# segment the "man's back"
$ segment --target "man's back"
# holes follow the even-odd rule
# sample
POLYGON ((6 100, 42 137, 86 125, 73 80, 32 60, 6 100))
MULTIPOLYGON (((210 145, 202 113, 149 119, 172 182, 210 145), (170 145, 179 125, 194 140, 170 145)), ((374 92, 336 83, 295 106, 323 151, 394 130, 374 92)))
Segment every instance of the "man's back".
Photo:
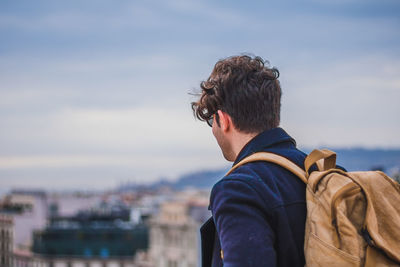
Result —
MULTIPOLYGON (((201 229, 202 235, 203 266, 275 266, 304 266, 303 246, 305 218, 306 218, 305 185, 295 176, 283 168, 267 162, 254 162, 238 168, 215 185, 211 193, 210 206, 213 216, 201 229)), ((302 167, 305 154, 296 149, 294 140, 279 127, 280 119, 281 86, 278 79, 279 71, 261 58, 243 55, 223 59, 217 62, 209 77, 199 85, 202 90, 197 102, 193 102, 192 106, 195 116, 209 125, 225 159, 236 163, 246 156, 259 151, 269 151, 285 156, 302 167)))
MULTIPOLYGON (((224 266, 304 266, 304 254, 303 250, 304 238, 304 230, 306 214, 305 185, 300 179, 280 166, 266 162, 253 162, 240 167, 230 174, 219 181, 213 188, 210 201, 210 208, 212 212, 214 226, 210 220, 202 229, 203 240, 208 240, 204 235, 215 236, 213 248, 212 266, 222 266, 222 256, 224 266), (212 232, 212 227, 216 228, 216 234, 212 232)), ((255 152, 266 151, 282 155, 302 167, 306 155, 300 151, 296 149, 294 140, 281 128, 276 128, 260 134, 251 140, 240 152, 235 163, 255 152)), ((203 255, 203 266, 209 266, 210 256, 203 255)))

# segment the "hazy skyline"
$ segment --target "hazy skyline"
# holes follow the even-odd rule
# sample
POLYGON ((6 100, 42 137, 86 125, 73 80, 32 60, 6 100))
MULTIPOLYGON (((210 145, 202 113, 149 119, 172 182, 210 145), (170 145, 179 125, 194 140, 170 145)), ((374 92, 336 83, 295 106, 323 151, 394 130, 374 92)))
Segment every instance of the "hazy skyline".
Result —
POLYGON ((0 1, 0 148, 0 187, 27 186, 50 188, 100 188, 114 186, 123 181, 153 181, 162 177, 172 179, 183 173, 194 170, 227 166, 207 125, 194 119, 189 105, 194 98, 189 93, 198 87, 200 81, 207 78, 216 61, 227 56, 248 52, 265 58, 282 73, 280 79, 283 91, 281 125, 295 138, 300 147, 314 147, 318 146, 349 147, 399 148, 400 115, 400 2, 352 0, 330 1, 317 0, 284 2, 206 1, 27 1, 0 1))

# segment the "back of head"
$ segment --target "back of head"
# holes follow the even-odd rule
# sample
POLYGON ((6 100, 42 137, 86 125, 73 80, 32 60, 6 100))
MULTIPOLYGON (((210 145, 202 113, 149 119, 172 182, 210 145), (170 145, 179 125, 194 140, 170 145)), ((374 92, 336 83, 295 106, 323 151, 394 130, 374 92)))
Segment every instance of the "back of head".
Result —
POLYGON ((270 67, 268 62, 259 57, 253 57, 246 55, 241 55, 223 59, 217 62, 209 78, 201 83, 202 92, 199 100, 192 103, 192 108, 196 117, 204 121, 210 119, 219 109, 230 115, 235 127, 240 131, 244 133, 257 133, 280 126, 280 110, 281 88, 278 80, 279 74, 278 70, 270 67))

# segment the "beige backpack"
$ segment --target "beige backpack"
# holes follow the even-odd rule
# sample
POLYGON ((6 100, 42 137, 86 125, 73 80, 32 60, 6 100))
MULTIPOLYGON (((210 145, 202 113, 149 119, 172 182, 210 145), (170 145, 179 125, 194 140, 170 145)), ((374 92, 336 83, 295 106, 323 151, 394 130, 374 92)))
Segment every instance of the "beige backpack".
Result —
POLYGON ((255 153, 244 159, 234 166, 231 171, 246 163, 254 161, 267 161, 280 165, 293 173, 307 184, 306 194, 307 206, 307 214, 304 249, 307 266, 336 266, 340 267, 351 266, 400 266, 400 185, 382 172, 378 171, 354 172, 346 172, 336 168, 336 154, 328 150, 314 150, 305 160, 305 171, 289 160, 281 156, 272 153, 262 152, 255 153), (318 170, 308 175, 308 171, 313 164, 317 164, 318 170))

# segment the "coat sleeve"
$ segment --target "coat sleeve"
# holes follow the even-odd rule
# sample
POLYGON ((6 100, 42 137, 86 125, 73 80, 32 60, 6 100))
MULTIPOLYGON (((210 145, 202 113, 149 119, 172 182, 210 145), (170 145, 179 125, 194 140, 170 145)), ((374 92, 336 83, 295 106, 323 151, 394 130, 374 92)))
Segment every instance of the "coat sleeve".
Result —
POLYGON ((265 201, 253 186, 242 180, 228 179, 223 179, 212 188, 210 203, 218 235, 220 240, 222 251, 224 267, 276 266, 276 253, 274 247, 275 234, 271 228, 270 218, 266 213, 266 205, 265 201))

